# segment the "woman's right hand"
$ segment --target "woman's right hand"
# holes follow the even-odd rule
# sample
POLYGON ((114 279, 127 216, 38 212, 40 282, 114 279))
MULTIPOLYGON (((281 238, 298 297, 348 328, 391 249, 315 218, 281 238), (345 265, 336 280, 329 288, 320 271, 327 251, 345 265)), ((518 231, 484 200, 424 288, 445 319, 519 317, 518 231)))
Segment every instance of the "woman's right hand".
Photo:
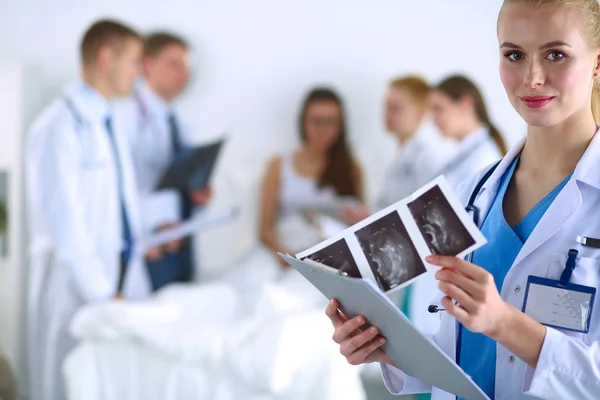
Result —
POLYGON ((365 331, 358 329, 366 323, 366 319, 362 316, 357 316, 350 319, 339 310, 339 302, 335 299, 330 301, 325 310, 326 314, 330 319, 335 329, 333 336, 333 340, 340 345, 340 351, 350 364, 357 365, 375 362, 384 363, 395 366, 395 364, 380 347, 386 342, 385 338, 379 335, 379 331, 376 327, 371 327, 365 331))

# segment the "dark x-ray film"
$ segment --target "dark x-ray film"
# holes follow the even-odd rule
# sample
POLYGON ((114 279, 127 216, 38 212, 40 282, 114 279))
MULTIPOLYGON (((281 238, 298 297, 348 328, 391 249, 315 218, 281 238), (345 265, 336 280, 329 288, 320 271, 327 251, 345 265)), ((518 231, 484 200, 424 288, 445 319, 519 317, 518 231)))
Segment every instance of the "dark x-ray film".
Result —
POLYGON ((184 148, 165 172, 161 178, 157 186, 157 190, 168 189, 187 190, 185 189, 202 189, 208 186, 218 158, 224 143, 224 138, 219 141, 206 145, 195 147, 184 148))
POLYGON ((382 290, 387 291, 396 287, 425 272, 426 269, 409 234, 398 213, 394 211, 359 230, 355 234, 377 281, 382 290))
POLYGON ((352 277, 358 278, 362 277, 352 254, 345 240, 341 238, 340 240, 311 254, 303 259, 309 259, 336 269, 341 273, 345 274, 352 277))
POLYGON ((408 208, 429 248, 432 253, 438 255, 456 256, 476 243, 475 240, 471 235, 448 201, 438 184, 421 195, 415 200, 408 203, 408 208))

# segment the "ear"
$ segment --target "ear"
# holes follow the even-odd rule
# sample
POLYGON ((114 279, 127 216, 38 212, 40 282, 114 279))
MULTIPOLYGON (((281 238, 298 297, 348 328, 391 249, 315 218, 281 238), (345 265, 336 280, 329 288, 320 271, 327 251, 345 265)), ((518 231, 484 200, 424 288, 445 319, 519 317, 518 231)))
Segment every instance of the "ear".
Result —
POLYGON ((598 51, 598 53, 596 56, 596 62, 593 74, 594 79, 598 79, 600 76, 600 51, 598 51))
POLYGON ((467 95, 463 95, 458 101, 458 102, 463 108, 468 109, 472 109, 474 106, 474 102, 472 97, 467 95))
POLYGON ((143 57, 141 61, 142 73, 145 77, 148 73, 148 69, 149 71, 151 60, 148 58, 150 57, 143 57))
POLYGON ((110 64, 112 58, 112 54, 111 49, 107 46, 103 46, 98 50, 97 59, 97 65, 100 70, 102 70, 107 69, 110 64))

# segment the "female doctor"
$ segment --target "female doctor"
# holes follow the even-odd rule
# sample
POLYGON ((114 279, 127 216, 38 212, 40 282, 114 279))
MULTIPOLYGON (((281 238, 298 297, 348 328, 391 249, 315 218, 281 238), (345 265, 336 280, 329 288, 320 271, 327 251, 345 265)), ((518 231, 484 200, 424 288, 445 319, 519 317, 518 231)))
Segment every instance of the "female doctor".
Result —
MULTIPOLYGON (((596 296, 591 313, 583 313, 570 324, 563 322, 544 324, 554 309, 543 298, 525 299, 525 293, 531 286, 555 293, 553 287, 565 282, 568 295, 578 298, 600 288, 600 248, 593 241, 600 236, 600 136, 597 132, 600 66, 600 7, 597 0, 575 0, 568 2, 557 0, 505 0, 498 19, 501 78, 511 103, 528 125, 526 137, 508 153, 498 165, 473 175, 460 186, 459 195, 465 205, 472 195, 479 225, 489 243, 474 253, 472 263, 453 257, 432 257, 428 261, 441 267, 437 274, 443 309, 441 327, 434 340, 491 398, 516 400, 534 397, 545 399, 597 399, 600 392, 600 303, 596 296)), ((335 328, 333 339, 340 344, 341 352, 351 364, 381 362, 384 381, 391 392, 404 394, 432 391, 433 399, 454 399, 453 395, 431 387, 403 373, 379 347, 386 341, 374 327, 364 331, 359 329, 365 322, 363 315, 348 319, 338 310, 339 304, 333 299, 325 310, 335 328)), ((586 307, 585 302, 577 300, 575 306, 586 307)))
POLYGON ((436 175, 443 174, 454 188, 470 174, 483 168, 496 161, 506 154, 506 146, 501 134, 491 121, 481 92, 471 80, 461 75, 447 77, 435 87, 430 96, 430 102, 431 114, 435 124, 443 136, 458 143, 458 150, 454 158, 440 168, 436 175))

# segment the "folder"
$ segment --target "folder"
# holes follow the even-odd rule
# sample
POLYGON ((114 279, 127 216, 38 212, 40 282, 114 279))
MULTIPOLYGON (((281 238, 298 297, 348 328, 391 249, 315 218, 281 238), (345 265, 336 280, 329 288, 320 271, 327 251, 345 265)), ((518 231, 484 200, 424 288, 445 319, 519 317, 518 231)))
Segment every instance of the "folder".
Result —
POLYGON ((198 189, 202 189, 208 186, 213 171, 225 139, 221 139, 216 142, 201 146, 185 148, 180 153, 162 176, 156 188, 157 190, 168 189, 186 190, 191 188, 198 189))
POLYGON ((378 328, 387 341, 381 348, 396 364, 403 372, 428 384, 468 400, 491 400, 457 364, 432 341, 421 333, 392 302, 386 294, 379 289, 375 283, 367 279, 346 276, 336 269, 310 260, 301 260, 280 253, 279 255, 316 287, 323 294, 329 299, 335 298, 339 301, 341 311, 350 318, 361 314, 367 319, 367 323, 378 328))

